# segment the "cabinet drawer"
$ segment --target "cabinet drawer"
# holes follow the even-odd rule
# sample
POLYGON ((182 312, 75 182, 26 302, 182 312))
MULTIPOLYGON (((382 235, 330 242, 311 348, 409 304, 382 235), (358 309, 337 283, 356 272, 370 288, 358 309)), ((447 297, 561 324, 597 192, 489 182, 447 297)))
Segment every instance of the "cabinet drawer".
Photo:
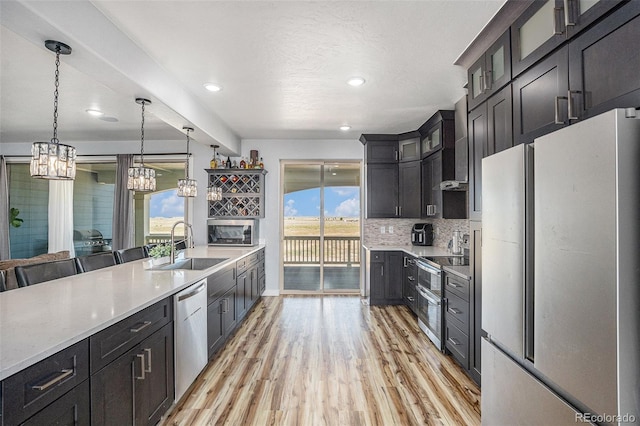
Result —
POLYGON ((445 331, 445 347, 451 352, 453 356, 461 365, 465 369, 469 369, 469 337, 453 324, 447 323, 445 331))
POLYGON ((20 426, 60 425, 86 425, 90 424, 90 397, 89 380, 85 381, 32 417, 20 426))
POLYGON ((91 369, 92 374, 99 370, 111 362, 162 327, 173 319, 173 299, 169 297, 125 319, 90 337, 90 347, 91 369))
POLYGON ((445 274, 445 292, 447 297, 452 294, 456 295, 468 302, 469 298, 469 281, 451 274, 445 274))
POLYGON ((3 424, 8 425, 19 424, 35 414, 59 398, 89 377, 89 359, 88 340, 85 339, 9 377, 2 382, 3 408, 3 424))
POLYGON ((447 321, 451 320, 460 330, 469 335, 469 302, 462 299, 454 294, 450 293, 447 297, 447 302, 446 319, 447 321))
POLYGON ((264 261, 261 261, 258 265, 258 277, 263 277, 265 274, 265 265, 264 261))
POLYGON ((259 259, 260 261, 264 261, 265 259, 265 250, 264 248, 262 249, 258 252, 259 259))
POLYGON ((232 287, 236 285, 236 266, 233 264, 207 277, 207 285, 208 303, 211 303, 220 297, 232 287))
POLYGON ((245 271, 252 265, 258 261, 260 256, 259 252, 244 257, 237 261, 236 264, 237 274, 239 275, 243 273, 245 271))

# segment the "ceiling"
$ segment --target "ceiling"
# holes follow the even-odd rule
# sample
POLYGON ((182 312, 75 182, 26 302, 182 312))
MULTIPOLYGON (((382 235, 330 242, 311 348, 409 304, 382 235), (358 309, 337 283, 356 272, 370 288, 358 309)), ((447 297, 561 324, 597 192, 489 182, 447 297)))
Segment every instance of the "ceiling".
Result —
POLYGON ((53 100, 54 54, 45 48, 42 41, 55 38, 72 46, 73 53, 61 58, 59 132, 60 141, 135 141, 140 139, 140 106, 133 101, 138 95, 152 99, 145 121, 145 139, 167 141, 184 139, 181 127, 188 124, 196 128, 192 139, 205 144, 220 143, 223 153, 238 152, 241 139, 357 139, 361 133, 398 133, 414 130, 438 109, 450 109, 465 92, 466 71, 452 64, 497 11, 505 0, 341 1, 100 1, 45 1, 29 2, 5 0, 0 2, 0 108, 0 142, 31 142, 51 138, 53 100), (367 82, 357 89, 346 84, 349 76, 363 76, 367 82), (223 90, 214 94, 203 88, 205 82, 219 83, 223 90), (101 119, 90 116, 84 110, 96 107, 106 114, 101 119), (352 127, 346 132, 338 129, 345 123, 352 127))

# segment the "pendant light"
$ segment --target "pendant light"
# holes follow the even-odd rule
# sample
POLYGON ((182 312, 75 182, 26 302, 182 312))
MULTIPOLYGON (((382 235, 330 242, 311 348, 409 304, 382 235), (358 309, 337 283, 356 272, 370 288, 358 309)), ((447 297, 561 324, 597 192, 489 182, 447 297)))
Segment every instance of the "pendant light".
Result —
POLYGON ((155 170, 144 166, 144 113, 146 104, 151 104, 150 100, 142 98, 136 98, 136 103, 141 104, 141 159, 139 167, 130 167, 128 170, 128 176, 127 189, 142 192, 151 192, 156 190, 156 185, 155 170))
POLYGON ((70 54, 72 50, 70 46, 60 42, 52 40, 48 40, 44 42, 46 48, 56 53, 55 70, 55 80, 54 103, 53 136, 49 142, 34 142, 32 146, 32 157, 30 165, 30 173, 32 177, 53 180, 74 180, 76 172, 76 149, 72 146, 59 143, 57 135, 59 73, 60 55, 66 55, 70 54))
POLYGON ((189 132, 195 130, 190 127, 184 126, 182 130, 186 130, 187 134, 187 145, 186 168, 186 179, 178 179, 178 188, 177 195, 181 197, 195 197, 197 194, 197 185, 196 180, 189 178, 189 160, 190 154, 189 147, 190 141, 189 132))
MULTIPOLYGON (((207 189, 207 201, 222 201, 222 191, 221 187, 217 186, 211 181, 207 189)), ((216 149, 219 148, 219 145, 210 145, 214 150, 214 157, 213 157, 216 161, 216 168, 220 166, 217 164, 217 160, 216 149)))

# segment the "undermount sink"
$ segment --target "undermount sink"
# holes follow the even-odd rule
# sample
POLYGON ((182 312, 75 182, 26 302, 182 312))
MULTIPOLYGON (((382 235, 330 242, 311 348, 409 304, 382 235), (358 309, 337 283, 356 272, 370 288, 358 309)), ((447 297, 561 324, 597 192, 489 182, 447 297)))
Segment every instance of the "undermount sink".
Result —
POLYGON ((229 259, 227 258, 188 258, 184 259, 179 259, 174 262, 176 263, 170 264, 160 265, 151 269, 158 270, 174 270, 178 269, 187 270, 202 270, 207 269, 229 259))

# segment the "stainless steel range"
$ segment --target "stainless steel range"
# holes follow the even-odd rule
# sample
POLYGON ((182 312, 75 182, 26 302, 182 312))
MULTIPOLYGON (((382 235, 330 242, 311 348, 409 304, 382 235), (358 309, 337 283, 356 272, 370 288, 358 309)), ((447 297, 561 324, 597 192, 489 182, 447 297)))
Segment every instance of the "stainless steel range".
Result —
POLYGON ((443 315, 442 304, 442 266, 464 266, 469 264, 468 257, 462 256, 436 256, 432 257, 424 257, 417 260, 416 264, 418 268, 418 282, 416 286, 418 303, 417 304, 418 324, 421 330, 425 333, 438 349, 443 350, 442 333, 443 315))

